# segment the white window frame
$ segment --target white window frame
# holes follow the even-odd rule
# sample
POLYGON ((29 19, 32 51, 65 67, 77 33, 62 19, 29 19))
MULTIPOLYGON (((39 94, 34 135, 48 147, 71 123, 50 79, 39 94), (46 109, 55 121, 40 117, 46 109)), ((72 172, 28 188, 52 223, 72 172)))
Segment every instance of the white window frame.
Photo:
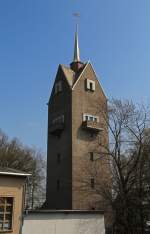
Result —
POLYGON ((83 122, 88 121, 97 122, 98 124, 99 120, 99 117, 97 116, 85 113, 83 115, 83 122))
POLYGON ((4 203, 0 202, 0 206, 2 211, 1 212, 1 220, 0 220, 1 222, 0 233, 8 232, 12 232, 13 230, 13 214, 14 210, 13 212, 14 201, 14 197, 8 196, 2 196, 4 195, 0 196, 0 199, 3 200, 4 203), (6 215, 10 215, 10 218, 8 220, 6 219, 6 215), (11 203, 8 202, 8 199, 11 199, 11 203), (11 209, 7 210, 8 206, 11 209))
POLYGON ((95 81, 88 79, 86 79, 86 89, 91 91, 95 91, 95 81), (91 87, 92 85, 92 89, 91 87))

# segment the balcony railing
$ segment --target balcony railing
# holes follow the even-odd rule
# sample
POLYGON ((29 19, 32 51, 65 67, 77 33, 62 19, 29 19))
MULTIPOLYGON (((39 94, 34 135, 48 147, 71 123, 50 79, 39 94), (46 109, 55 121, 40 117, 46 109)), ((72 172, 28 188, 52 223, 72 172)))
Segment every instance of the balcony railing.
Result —
POLYGON ((64 123, 54 123, 56 124, 51 124, 49 127, 49 133, 53 135, 60 135, 64 129, 64 123))
POLYGON ((102 128, 100 127, 100 123, 95 121, 83 121, 83 125, 82 123, 84 129, 85 129, 97 132, 102 131, 102 128))

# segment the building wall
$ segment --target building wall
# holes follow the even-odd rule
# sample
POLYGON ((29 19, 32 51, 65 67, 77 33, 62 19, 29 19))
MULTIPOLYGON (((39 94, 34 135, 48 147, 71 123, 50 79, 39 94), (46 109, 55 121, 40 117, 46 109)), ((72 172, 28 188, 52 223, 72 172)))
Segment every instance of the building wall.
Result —
POLYGON ((47 166, 47 207, 51 209, 72 209, 72 188, 71 184, 72 178, 71 179, 72 173, 72 169, 71 146, 71 91, 61 70, 62 69, 58 69, 58 71, 54 85, 60 80, 62 80, 62 92, 55 95, 54 92, 54 88, 53 88, 48 107, 48 143, 47 166), (49 129, 53 119, 61 115, 65 115, 65 127, 62 133, 59 137, 49 134, 49 129), (57 154, 61 154, 61 160, 60 164, 57 163, 57 154), (60 180, 60 189, 61 190, 57 191, 57 180, 60 180))
POLYGON ((94 191, 91 187, 90 181, 93 177, 95 181, 100 187, 100 181, 96 181, 102 178, 102 175, 106 174, 106 164, 104 158, 95 162, 90 162, 90 152, 94 152, 94 156, 100 158, 101 154, 101 148, 99 143, 103 141, 104 146, 108 144, 108 136, 106 123, 102 117, 101 109, 107 108, 107 101, 102 89, 101 88, 94 72, 90 64, 89 63, 80 78, 73 90, 72 95, 72 171, 73 209, 103 209, 103 202, 99 194, 94 191), (91 131, 83 130, 82 122, 83 116, 84 112, 85 113, 91 114, 99 117, 101 128, 103 128, 103 131, 91 137, 91 131), (86 79, 89 79, 95 81, 95 91, 93 92, 86 90, 85 85, 86 79))
MULTIPOLYGON (((7 197, 9 196, 14 198, 13 211, 13 222, 12 227, 13 231, 11 233, 14 234, 19 234, 22 222, 22 209, 23 189, 24 180, 23 178, 15 177, 5 176, 1 176, 0 181, 0 196, 3 197, 7 197)), ((9 230, 9 232, 5 232, 5 234, 10 234, 10 232, 9 230)))
POLYGON ((104 226, 104 219, 103 214, 84 214, 76 213, 78 214, 58 212, 56 213, 30 213, 24 217, 24 221, 23 230, 22 234, 42 234, 40 233, 47 234, 103 234, 105 233, 104 226))

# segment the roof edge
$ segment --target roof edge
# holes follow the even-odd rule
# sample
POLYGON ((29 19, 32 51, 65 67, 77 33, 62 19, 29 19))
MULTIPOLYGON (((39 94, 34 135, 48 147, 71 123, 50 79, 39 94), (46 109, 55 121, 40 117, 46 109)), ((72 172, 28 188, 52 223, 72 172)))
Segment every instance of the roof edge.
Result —
POLYGON ((1 172, 0 170, 0 175, 16 176, 25 177, 31 176, 31 174, 27 173, 23 173, 9 172, 1 172))
MULTIPOLYGON (((59 64, 60 68, 62 71, 66 79, 69 86, 70 89, 71 87, 69 83, 65 73, 62 66, 66 66, 62 64, 59 64)), ((73 72, 71 69, 70 70, 73 72)))
POLYGON ((76 85, 80 79, 80 78, 82 75, 84 71, 89 63, 89 61, 88 61, 85 66, 83 70, 79 76, 77 80, 74 84, 72 88, 73 91, 76 85))
POLYGON ((104 96, 105 96, 105 97, 107 101, 107 97, 104 91, 104 90, 101 85, 96 72, 91 62, 89 60, 89 63, 91 66, 93 70, 98 81, 100 87, 102 91, 104 96))

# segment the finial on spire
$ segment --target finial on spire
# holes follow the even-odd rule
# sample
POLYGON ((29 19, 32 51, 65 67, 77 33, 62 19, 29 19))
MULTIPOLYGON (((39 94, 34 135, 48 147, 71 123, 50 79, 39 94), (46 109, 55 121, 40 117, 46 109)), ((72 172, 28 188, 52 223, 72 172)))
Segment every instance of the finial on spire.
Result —
POLYGON ((76 25, 75 40, 74 51, 74 55, 73 62, 80 62, 80 52, 79 48, 78 33, 78 24, 76 25))

